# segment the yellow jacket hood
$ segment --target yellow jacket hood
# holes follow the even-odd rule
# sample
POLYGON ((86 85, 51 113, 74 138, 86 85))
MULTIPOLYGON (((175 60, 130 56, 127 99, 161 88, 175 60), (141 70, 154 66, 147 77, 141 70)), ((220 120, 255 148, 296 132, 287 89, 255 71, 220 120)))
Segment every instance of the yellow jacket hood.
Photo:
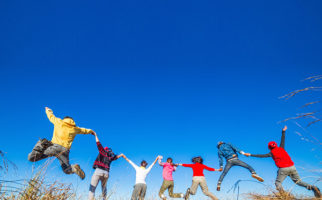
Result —
POLYGON ((74 126, 76 126, 76 124, 74 120, 70 118, 64 118, 62 121, 69 125, 74 126))

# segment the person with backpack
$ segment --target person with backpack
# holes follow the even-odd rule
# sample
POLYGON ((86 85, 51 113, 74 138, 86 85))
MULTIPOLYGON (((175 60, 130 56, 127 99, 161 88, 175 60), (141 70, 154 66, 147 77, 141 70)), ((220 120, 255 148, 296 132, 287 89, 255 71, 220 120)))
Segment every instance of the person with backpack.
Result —
POLYGON ((78 164, 71 165, 69 161, 69 155, 71 146, 74 139, 77 134, 90 134, 94 135, 94 131, 90 129, 83 128, 77 127, 73 118, 67 116, 62 119, 55 117, 52 110, 46 106, 46 113, 49 120, 54 126, 53 136, 51 142, 46 139, 41 139, 37 142, 32 151, 28 156, 28 161, 34 162, 50 157, 56 157, 59 161, 63 171, 66 174, 77 174, 82 180, 85 178, 85 174, 78 164))
POLYGON ((106 198, 107 193, 107 189, 106 185, 109 177, 110 166, 112 162, 118 159, 123 156, 123 154, 117 155, 115 155, 111 148, 106 147, 104 148, 98 138, 97 134, 95 132, 95 137, 97 146, 99 153, 94 163, 93 167, 95 170, 91 180, 89 191, 89 200, 94 200, 95 198, 95 191, 97 186, 99 182, 101 182, 102 194, 103 200, 107 199, 106 198))
POLYGON ((220 191, 221 187, 221 184, 224 178, 232 167, 235 166, 239 166, 248 169, 251 173, 253 178, 257 179, 258 181, 262 182, 264 181, 261 177, 257 175, 254 169, 249 165, 238 158, 238 153, 245 155, 245 153, 231 144, 220 141, 217 146, 218 150, 218 154, 220 167, 219 171, 223 171, 222 173, 218 181, 217 186, 217 191, 220 191), (227 159, 226 160, 226 165, 224 169, 224 171, 223 168, 223 158, 227 159))
POLYGON ((275 181, 276 189, 282 193, 284 192, 284 190, 282 186, 283 181, 288 177, 290 177, 294 183, 309 190, 312 190, 315 196, 315 197, 320 198, 322 197, 321 193, 318 187, 314 186, 302 181, 292 160, 288 153, 286 152, 285 147, 285 133, 287 129, 286 125, 282 130, 282 134, 281 139, 279 147, 275 141, 268 142, 268 147, 270 151, 270 152, 266 154, 253 154, 247 153, 246 156, 249 156, 263 158, 272 157, 275 162, 275 163, 278 168, 277 176, 275 181))

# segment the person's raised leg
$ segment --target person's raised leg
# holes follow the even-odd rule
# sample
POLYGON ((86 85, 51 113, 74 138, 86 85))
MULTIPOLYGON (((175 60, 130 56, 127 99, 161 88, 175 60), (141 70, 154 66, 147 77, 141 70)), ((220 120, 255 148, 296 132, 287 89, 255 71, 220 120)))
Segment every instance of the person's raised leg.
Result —
POLYGON ((215 195, 210 192, 209 192, 205 177, 204 176, 200 183, 200 186, 204 194, 209 197, 213 200, 218 200, 218 199, 215 195))
POLYGON ((87 199, 91 200, 94 200, 95 198, 95 191, 100 179, 100 176, 98 175, 94 172, 93 176, 92 176, 90 185, 89 190, 89 198, 87 199))
POLYGON ((46 158, 50 156, 48 155, 44 155, 45 150, 51 146, 51 142, 45 139, 40 139, 33 148, 31 152, 31 153, 28 154, 28 160, 32 162, 35 162, 46 158))
POLYGON ((236 159, 232 161, 234 165, 240 166, 247 169, 251 172, 253 178, 257 179, 258 181, 262 182, 264 181, 263 178, 262 178, 258 175, 257 175, 255 171, 251 166, 244 162, 238 159, 236 159))
POLYGON ((168 192, 170 197, 173 198, 181 198, 185 196, 181 193, 173 193, 174 187, 174 182, 172 181, 170 181, 170 184, 168 188, 168 192))
POLYGON ((199 177, 195 177, 197 176, 193 177, 192 184, 190 188, 190 194, 195 195, 198 187, 200 183, 199 177))
POLYGON ((231 161, 227 161, 226 165, 221 175, 220 176, 220 177, 217 184, 217 191, 220 191, 221 187, 221 184, 224 178, 227 174, 229 170, 230 170, 233 165, 231 161))

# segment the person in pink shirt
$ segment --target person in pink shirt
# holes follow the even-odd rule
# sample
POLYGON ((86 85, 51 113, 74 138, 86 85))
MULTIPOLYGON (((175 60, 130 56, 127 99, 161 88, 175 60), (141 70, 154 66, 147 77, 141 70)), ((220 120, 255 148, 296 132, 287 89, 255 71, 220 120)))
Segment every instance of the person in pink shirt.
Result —
POLYGON ((175 168, 179 165, 173 164, 172 158, 167 158, 167 162, 165 163, 163 163, 161 162, 162 158, 161 156, 158 161, 160 166, 164 167, 163 168, 163 172, 162 174, 164 179, 161 187, 159 193, 159 195, 162 200, 166 200, 166 198, 164 194, 163 194, 167 189, 170 197, 173 198, 183 198, 185 194, 181 193, 173 193, 174 185, 174 183, 172 173, 177 169, 175 168))

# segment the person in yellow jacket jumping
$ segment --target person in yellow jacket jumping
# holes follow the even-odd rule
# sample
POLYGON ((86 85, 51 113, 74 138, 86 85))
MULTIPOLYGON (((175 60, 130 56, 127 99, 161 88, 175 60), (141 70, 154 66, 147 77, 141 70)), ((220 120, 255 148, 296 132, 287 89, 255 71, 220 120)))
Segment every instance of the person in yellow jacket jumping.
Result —
POLYGON ((53 136, 51 142, 46 139, 41 139, 37 142, 32 151, 28 156, 28 161, 34 162, 53 156, 57 157, 59 161, 63 171, 67 174, 72 174, 76 173, 81 179, 85 179, 85 174, 78 164, 70 165, 69 160, 69 153, 72 143, 74 139, 77 134, 90 134, 95 135, 93 130, 84 128, 77 127, 74 121, 71 117, 65 117, 62 119, 55 117, 52 110, 46 106, 46 113, 48 118, 50 122, 54 124, 54 129, 53 136))

